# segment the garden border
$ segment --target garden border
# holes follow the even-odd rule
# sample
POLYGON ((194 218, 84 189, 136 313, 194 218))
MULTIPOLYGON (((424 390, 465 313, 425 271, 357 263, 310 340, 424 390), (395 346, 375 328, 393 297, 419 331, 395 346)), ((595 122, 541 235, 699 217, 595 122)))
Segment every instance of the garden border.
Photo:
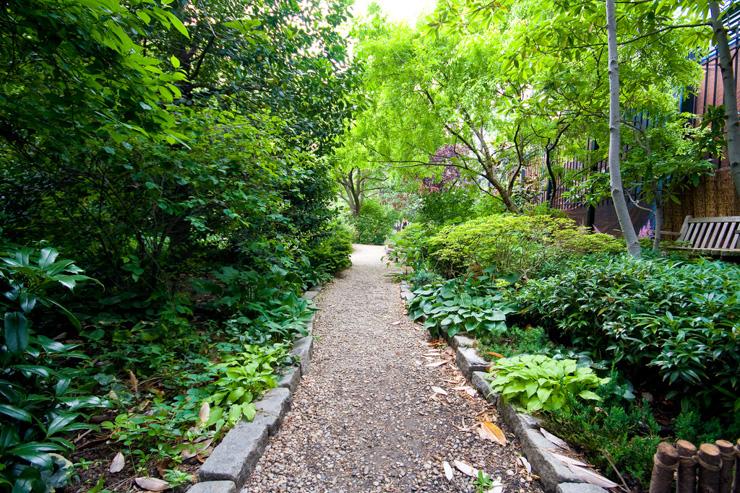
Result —
MULTIPOLYGON (((544 436, 541 431, 540 421, 532 415, 518 412, 490 389, 487 371, 491 364, 481 357, 476 348, 477 343, 475 339, 462 335, 457 335, 446 340, 455 352, 455 363, 464 375, 483 398, 495 406, 504 422, 519 440, 523 451, 532 468, 532 472, 538 476, 542 485, 547 493, 607 493, 606 489, 585 481, 574 472, 573 466, 558 458, 557 453, 558 447, 544 436)), ((401 281, 400 286, 400 296, 407 305, 415 296, 406 281, 401 281)))
MULTIPOLYGON (((296 390, 301 378, 309 372, 313 345, 313 326, 317 309, 306 324, 307 335, 294 341, 291 355, 298 358, 298 363, 286 369, 276 387, 265 393, 260 401, 254 402, 258 412, 251 422, 243 421, 234 426, 225 436, 198 470, 198 481, 188 489, 186 493, 237 493, 244 485, 264 452, 270 437, 277 433, 284 417, 290 408, 293 394, 296 390)), ((322 291, 322 286, 318 285, 305 292, 302 298, 311 301, 322 291)))

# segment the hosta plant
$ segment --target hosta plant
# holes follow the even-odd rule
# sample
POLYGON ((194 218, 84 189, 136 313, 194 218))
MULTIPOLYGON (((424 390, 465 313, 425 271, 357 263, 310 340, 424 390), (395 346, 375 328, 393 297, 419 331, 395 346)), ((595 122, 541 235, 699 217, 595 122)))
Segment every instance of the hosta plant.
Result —
POLYGON ((495 378, 491 381, 491 389, 516 407, 530 412, 559 410, 566 406, 570 396, 586 400, 598 401, 601 397, 593 391, 608 382, 610 378, 600 378, 588 366, 579 366, 576 360, 568 359, 559 360, 543 355, 521 355, 498 360, 491 370, 495 378))
POLYGON ((215 390, 206 401, 209 408, 209 414, 206 425, 215 427, 217 432, 227 425, 231 427, 243 419, 251 421, 257 412, 254 403, 262 393, 277 386, 276 370, 288 361, 288 347, 285 343, 271 346, 246 345, 242 351, 229 357, 222 363, 215 365, 214 369, 219 377, 214 384, 215 390))
POLYGON ((433 337, 438 337, 444 334, 450 337, 462 332, 466 332, 481 335, 504 332, 506 328, 506 315, 513 311, 503 303, 501 294, 494 288, 485 289, 478 285, 472 280, 462 281, 455 279, 436 285, 425 286, 414 291, 415 296, 409 306, 409 312, 414 320, 424 319, 424 327, 429 330, 433 337))

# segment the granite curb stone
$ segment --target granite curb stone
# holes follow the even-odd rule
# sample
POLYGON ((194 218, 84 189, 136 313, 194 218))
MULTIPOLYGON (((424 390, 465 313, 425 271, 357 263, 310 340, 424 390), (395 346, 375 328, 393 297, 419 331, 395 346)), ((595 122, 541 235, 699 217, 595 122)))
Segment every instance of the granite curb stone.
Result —
POLYGON ((312 351, 313 340, 313 336, 306 336, 295 341, 291 354, 299 359, 300 363, 301 376, 308 374, 310 366, 310 359, 312 351))
POLYGON ((300 381, 301 377, 300 371, 300 367, 294 366, 287 368, 278 383, 278 387, 287 388, 291 394, 295 391, 300 381))
POLYGON ((456 361, 457 365, 468 380, 472 379, 472 373, 476 371, 485 372, 489 369, 490 363, 480 357, 480 356, 474 348, 470 347, 458 347, 456 354, 456 361))
POLYGON ((245 422, 240 422, 230 430, 201 467, 198 473, 200 481, 215 481, 220 480, 231 481, 241 487, 251 473, 262 454, 267 443, 268 435, 267 425, 245 422))
POLYGON ((236 484, 232 481, 209 481, 194 484, 193 486, 188 489, 188 493, 236 493, 236 484))
POLYGON ((258 425, 263 423, 267 428, 270 436, 274 435, 278 430, 283 418, 289 409, 291 402, 291 394, 290 389, 279 387, 273 389, 266 393, 260 401, 255 404, 257 411, 253 423, 258 425))
POLYGON ((560 483, 556 489, 556 493, 607 493, 607 490, 601 487, 587 483, 560 483))

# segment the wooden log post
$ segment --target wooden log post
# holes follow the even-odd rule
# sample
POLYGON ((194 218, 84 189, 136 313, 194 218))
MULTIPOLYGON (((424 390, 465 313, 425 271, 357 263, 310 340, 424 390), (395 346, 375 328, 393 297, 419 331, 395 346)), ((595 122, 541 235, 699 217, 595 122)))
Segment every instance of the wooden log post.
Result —
POLYGON ((720 493, 731 493, 732 489, 733 476, 735 465, 735 452, 733 444, 731 442, 724 440, 718 440, 714 443, 720 451, 722 462, 720 473, 720 493))
POLYGON ((699 448, 698 456, 699 470, 699 487, 698 491, 701 493, 719 493, 720 478, 720 474, 722 462, 721 454, 719 448, 713 444, 702 444, 699 448))
POLYGON ((735 493, 740 493, 740 439, 738 439, 735 445, 735 481, 733 491, 735 493))
POLYGON ((679 457, 678 453, 671 443, 663 442, 658 445, 657 451, 654 456, 654 464, 651 477, 649 493, 671 493, 674 473, 678 465, 679 457))
POLYGON ((679 461, 677 477, 677 493, 696 493, 697 476, 697 449, 695 445, 685 440, 678 440, 676 446, 679 457, 679 461))

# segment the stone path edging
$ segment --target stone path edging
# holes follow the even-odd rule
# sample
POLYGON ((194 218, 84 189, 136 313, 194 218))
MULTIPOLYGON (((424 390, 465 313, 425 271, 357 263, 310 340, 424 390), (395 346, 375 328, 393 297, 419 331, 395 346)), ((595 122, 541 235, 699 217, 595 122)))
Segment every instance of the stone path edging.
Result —
MULTIPOLYGON (((540 477, 540 481, 547 493, 608 493, 605 489, 583 481, 561 460, 552 452, 558 449, 540 431, 540 423, 538 419, 528 414, 518 412, 490 389, 487 371, 490 365, 476 350, 477 341, 469 336, 458 335, 447 339, 448 344, 456 351, 456 364, 482 397, 495 406, 503 420, 520 441, 522 449, 535 474, 540 477)), ((400 296, 407 305, 415 297, 407 282, 402 281, 400 287, 400 296)))
MULTIPOLYGON (((199 482, 189 488, 186 493, 235 493, 241 489, 262 455, 270 437, 277 433, 284 417, 290 408, 292 396, 302 377, 309 372, 313 343, 313 326, 315 310, 306 326, 307 336, 295 340, 291 355, 298 360, 297 364, 286 369, 276 387, 265 393, 261 400, 256 402, 257 413, 251 422, 242 421, 227 433, 198 471, 199 482)), ((303 299, 312 300, 321 292, 321 285, 304 292, 303 299)))

